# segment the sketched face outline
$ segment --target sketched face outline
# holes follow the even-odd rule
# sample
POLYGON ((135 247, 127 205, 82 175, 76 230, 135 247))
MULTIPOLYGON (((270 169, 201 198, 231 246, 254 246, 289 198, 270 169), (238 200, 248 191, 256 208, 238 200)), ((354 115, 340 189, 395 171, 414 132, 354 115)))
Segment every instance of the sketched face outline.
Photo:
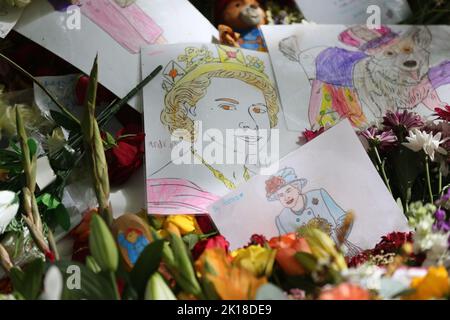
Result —
POLYGON ((276 196, 277 198, 283 206, 283 207, 291 209, 297 206, 298 202, 303 200, 302 196, 302 192, 298 185, 294 183, 293 183, 285 185, 276 192, 276 196))
MULTIPOLYGON (((270 132, 271 126, 269 117, 268 108, 263 92, 257 88, 238 79, 211 78, 206 94, 197 102, 195 109, 190 112, 190 116, 194 120, 202 120, 203 132, 205 132, 209 129, 217 129, 221 131, 224 138, 227 129, 240 129, 237 133, 237 138, 249 145, 256 145, 260 148, 270 141, 270 132)), ((234 147, 231 151, 236 152, 235 145, 227 146, 224 139, 223 146, 228 149, 234 147)))

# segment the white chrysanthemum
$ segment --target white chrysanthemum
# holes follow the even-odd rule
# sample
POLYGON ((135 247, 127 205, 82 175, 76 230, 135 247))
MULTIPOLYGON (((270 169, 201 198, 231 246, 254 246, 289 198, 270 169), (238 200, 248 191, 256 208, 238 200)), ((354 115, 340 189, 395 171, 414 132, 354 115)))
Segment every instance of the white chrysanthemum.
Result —
POLYGON ((429 156, 432 161, 434 161, 436 151, 437 152, 443 154, 447 154, 446 150, 439 146, 446 140, 441 140, 442 136, 441 131, 435 135, 432 133, 428 133, 424 131, 421 131, 417 129, 413 129, 409 132, 409 136, 405 138, 409 141, 402 144, 414 152, 422 150, 429 156))

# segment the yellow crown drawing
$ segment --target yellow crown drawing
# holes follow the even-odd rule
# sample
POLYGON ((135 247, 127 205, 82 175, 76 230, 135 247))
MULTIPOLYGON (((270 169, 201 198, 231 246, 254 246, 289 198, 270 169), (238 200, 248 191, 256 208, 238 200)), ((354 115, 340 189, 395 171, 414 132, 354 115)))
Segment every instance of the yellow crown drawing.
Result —
POLYGON ((257 57, 248 55, 246 56, 240 48, 235 48, 224 46, 216 45, 217 51, 217 56, 206 47, 197 48, 195 47, 189 47, 185 48, 185 53, 179 56, 176 61, 172 60, 165 68, 163 73, 164 77, 163 84, 163 89, 167 92, 171 91, 174 86, 191 81, 208 72, 221 70, 234 71, 246 71, 255 74, 268 80, 267 76, 264 72, 265 67, 263 61, 257 57), (184 64, 183 68, 180 64, 184 64))

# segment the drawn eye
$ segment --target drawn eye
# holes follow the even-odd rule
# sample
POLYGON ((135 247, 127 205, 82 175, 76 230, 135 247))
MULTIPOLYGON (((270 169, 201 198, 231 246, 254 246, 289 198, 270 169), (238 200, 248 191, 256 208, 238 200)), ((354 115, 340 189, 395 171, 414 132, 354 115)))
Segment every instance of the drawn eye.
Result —
POLYGON ((404 47, 403 50, 403 52, 408 54, 413 52, 413 51, 412 47, 408 46, 409 47, 404 47))
POLYGON ((391 57, 395 55, 396 54, 392 51, 387 51, 386 50, 385 55, 391 57))
POLYGON ((266 107, 260 106, 253 106, 251 110, 254 113, 259 114, 263 114, 267 112, 266 107))
POLYGON ((236 107, 234 105, 226 104, 223 104, 219 105, 219 107, 220 108, 226 111, 232 111, 236 110, 236 107))
POLYGON ((236 3, 235 7, 238 8, 239 8, 241 4, 239 3, 240 2, 236 3))

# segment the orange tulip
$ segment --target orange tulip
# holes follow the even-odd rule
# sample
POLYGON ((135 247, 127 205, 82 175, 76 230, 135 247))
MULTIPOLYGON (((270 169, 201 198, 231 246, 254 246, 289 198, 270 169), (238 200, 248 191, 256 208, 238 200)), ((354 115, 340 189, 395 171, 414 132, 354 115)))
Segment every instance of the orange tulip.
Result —
POLYGON ((294 255, 299 252, 303 252, 312 253, 307 242, 304 238, 297 237, 295 233, 290 233, 282 236, 272 238, 269 242, 270 247, 277 250, 276 259, 277 262, 285 273, 291 276, 303 275, 305 271, 301 264, 297 260, 294 255))
POLYGON ((357 285, 348 283, 344 283, 332 288, 323 290, 319 296, 319 300, 369 300, 370 298, 369 292, 357 285))

